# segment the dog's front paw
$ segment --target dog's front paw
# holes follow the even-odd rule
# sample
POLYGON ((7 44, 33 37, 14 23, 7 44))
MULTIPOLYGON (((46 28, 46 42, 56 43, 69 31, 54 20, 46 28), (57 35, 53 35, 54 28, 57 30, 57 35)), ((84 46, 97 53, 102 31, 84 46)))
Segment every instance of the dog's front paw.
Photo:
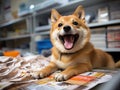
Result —
POLYGON ((49 73, 44 71, 40 71, 38 72, 34 72, 30 75, 34 78, 37 79, 41 79, 46 77, 50 74, 49 73))
POLYGON ((54 77, 56 81, 64 81, 68 79, 69 78, 68 75, 67 75, 63 73, 56 73, 54 77))
POLYGON ((37 79, 39 78, 39 72, 31 72, 30 74, 32 78, 37 79))

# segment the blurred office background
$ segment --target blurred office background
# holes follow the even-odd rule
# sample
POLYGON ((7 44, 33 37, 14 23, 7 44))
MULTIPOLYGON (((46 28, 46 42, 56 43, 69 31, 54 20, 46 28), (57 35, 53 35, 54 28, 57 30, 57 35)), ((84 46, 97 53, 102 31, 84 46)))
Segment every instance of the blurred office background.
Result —
POLYGON ((66 15, 70 14, 74 11, 77 6, 82 5, 84 7, 86 15, 86 22, 91 30, 91 34, 92 34, 91 38, 91 42, 93 43, 96 48, 99 48, 111 54, 115 59, 116 60, 120 59, 119 52, 120 54, 120 4, 120 0, 0 0, 0 55, 7 55, 11 54, 17 56, 15 55, 19 54, 23 56, 34 54, 51 54, 50 50, 52 46, 51 41, 50 43, 49 33, 51 24, 50 21, 51 9, 54 8, 58 10, 62 15, 66 15))

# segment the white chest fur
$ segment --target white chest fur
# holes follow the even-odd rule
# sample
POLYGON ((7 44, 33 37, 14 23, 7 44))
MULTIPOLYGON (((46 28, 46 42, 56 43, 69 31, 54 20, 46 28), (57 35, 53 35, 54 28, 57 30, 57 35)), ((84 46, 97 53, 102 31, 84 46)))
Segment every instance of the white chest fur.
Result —
POLYGON ((72 62, 66 63, 65 63, 58 59, 57 61, 53 55, 51 57, 51 61, 55 63, 59 68, 64 69, 70 65, 72 65, 72 62))
POLYGON ((69 66, 74 65, 80 63, 84 63, 88 62, 86 63, 90 62, 89 59, 90 58, 86 56, 85 58, 85 56, 77 58, 73 58, 75 59, 73 61, 69 60, 71 61, 68 60, 71 59, 70 57, 66 56, 67 59, 65 59, 69 61, 68 62, 64 62, 60 60, 60 58, 56 60, 56 59, 52 54, 51 59, 51 61, 55 63, 59 68, 64 69, 68 67, 69 66))

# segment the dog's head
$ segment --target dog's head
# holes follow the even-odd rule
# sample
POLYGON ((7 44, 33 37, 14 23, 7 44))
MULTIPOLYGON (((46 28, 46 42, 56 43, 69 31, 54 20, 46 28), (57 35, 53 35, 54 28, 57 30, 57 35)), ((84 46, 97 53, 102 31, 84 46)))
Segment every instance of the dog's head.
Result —
POLYGON ((61 16, 55 9, 52 10, 51 17, 52 26, 50 31, 50 35, 51 41, 54 47, 58 48, 57 49, 63 53, 73 53, 83 48, 88 41, 89 41, 90 37, 90 31, 88 27, 86 26, 85 21, 85 14, 83 9, 82 6, 79 6, 72 15, 65 16, 61 16))

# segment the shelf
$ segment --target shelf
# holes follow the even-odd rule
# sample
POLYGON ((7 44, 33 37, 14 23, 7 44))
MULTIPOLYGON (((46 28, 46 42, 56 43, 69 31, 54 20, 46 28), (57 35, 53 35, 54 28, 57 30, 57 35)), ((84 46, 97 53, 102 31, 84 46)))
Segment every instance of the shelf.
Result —
POLYGON ((71 10, 71 11, 76 9, 78 7, 76 6, 83 5, 81 6, 86 7, 94 5, 100 3, 105 2, 105 0, 74 0, 76 1, 72 1, 65 5, 60 5, 62 6, 55 8, 58 10, 62 12, 66 12, 70 10, 71 10))
POLYGON ((112 20, 107 22, 95 23, 88 24, 89 27, 91 28, 95 27, 106 26, 110 25, 119 24, 120 23, 120 19, 118 20, 112 20))
POLYGON ((35 32, 45 31, 50 29, 51 26, 50 25, 46 25, 44 26, 36 27, 35 30, 35 32))
POLYGON ((0 27, 1 28, 12 24, 25 20, 25 18, 20 18, 18 19, 12 20, 8 22, 1 24, 0 27))
POLYGON ((32 36, 39 35, 49 35, 50 33, 50 31, 48 29, 47 31, 39 32, 32 34, 32 36))
POLYGON ((23 38, 26 38, 32 36, 29 34, 25 35, 21 35, 12 37, 0 38, 0 41, 11 40, 23 38))
POLYGON ((34 11, 45 10, 58 6, 57 7, 61 4, 59 1, 53 0, 47 0, 47 1, 40 3, 36 5, 35 6, 34 11))
POLYGON ((103 51, 110 52, 120 52, 120 48, 99 48, 102 49, 103 51))
POLYGON ((106 42, 120 42, 120 40, 109 40, 106 42))
POLYGON ((26 10, 25 11, 19 12, 18 11, 18 16, 21 16, 19 17, 27 15, 34 13, 32 11, 26 10))
MULTIPOLYGON (((83 5, 81 6, 86 7, 94 5, 100 3, 105 2, 105 0, 77 0, 69 2, 68 3, 68 4, 61 5, 53 8, 57 9, 59 12, 67 12, 71 10, 71 11, 75 10, 76 7, 80 5, 83 5)), ((49 8, 47 9, 34 14, 35 15, 43 14, 50 13, 51 12, 51 8, 49 8)))
POLYGON ((31 14, 34 12, 41 11, 45 11, 45 12, 49 10, 51 9, 49 8, 57 7, 61 4, 56 0, 50 0, 52 1, 48 0, 47 1, 40 3, 39 3, 36 5, 35 6, 32 10, 29 9, 18 13, 18 16, 23 16, 31 14))
MULTIPOLYGON (((87 25, 91 28, 96 27, 106 26, 110 25, 119 24, 120 22, 120 20, 111 20, 113 21, 109 21, 104 23, 92 23, 87 25)), ((47 30, 50 30, 51 25, 50 27, 50 25, 46 25, 44 26, 36 27, 35 32, 39 32, 47 30)))

